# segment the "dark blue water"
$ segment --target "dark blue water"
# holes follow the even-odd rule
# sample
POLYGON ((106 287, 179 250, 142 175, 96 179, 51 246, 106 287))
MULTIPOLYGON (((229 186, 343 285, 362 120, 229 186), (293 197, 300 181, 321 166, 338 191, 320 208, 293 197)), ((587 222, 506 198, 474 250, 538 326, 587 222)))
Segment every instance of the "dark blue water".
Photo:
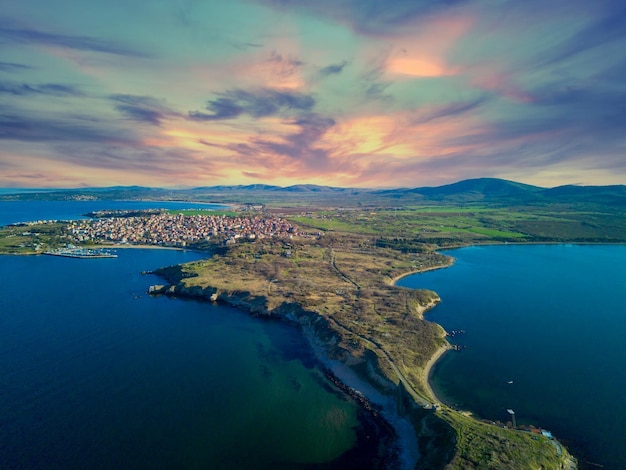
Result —
POLYGON ((85 260, 40 256, 0 256, 0 278, 3 292, 0 302, 0 468, 266 468, 333 461, 355 445, 358 408, 330 387, 313 364, 313 359, 297 329, 281 323, 256 320, 239 311, 206 303, 161 297, 152 298, 144 294, 149 284, 158 281, 157 277, 141 275, 139 271, 199 258, 192 252, 119 249, 119 258, 85 260))
POLYGON ((530 246, 503 246, 472 247, 446 252, 457 259, 453 267, 408 277, 398 282, 401 286, 432 289, 439 293, 443 301, 427 316, 448 330, 466 330, 465 334, 453 337, 451 341, 468 347, 460 352, 448 352, 434 369, 433 386, 438 396, 448 403, 474 412, 482 418, 504 421, 508 420, 507 407, 515 410, 518 423, 532 424, 549 429, 567 444, 583 465, 588 461, 614 469, 626 467, 626 246, 552 245, 530 246))
MULTIPOLYGON (((205 303, 145 295, 148 286, 163 280, 140 272, 203 258, 201 253, 169 250, 119 249, 118 258, 85 260, 46 256, 0 256, 0 468, 201 468, 224 469, 251 468, 366 468, 377 447, 372 442, 379 429, 356 403, 333 387, 318 368, 313 356, 297 329, 284 323, 259 321, 236 309, 205 303)), ((0 203, 1 224, 13 222, 25 210, 25 220, 74 218, 94 209, 172 207, 175 203, 100 202, 0 203)), ((180 208, 207 206, 180 202, 180 208)))
POLYGON ((228 206, 212 204, 164 201, 107 201, 99 200, 97 201, 0 201, 0 226, 16 223, 27 222, 39 220, 73 220, 85 218, 84 214, 99 210, 134 210, 157 209, 222 209, 228 206))

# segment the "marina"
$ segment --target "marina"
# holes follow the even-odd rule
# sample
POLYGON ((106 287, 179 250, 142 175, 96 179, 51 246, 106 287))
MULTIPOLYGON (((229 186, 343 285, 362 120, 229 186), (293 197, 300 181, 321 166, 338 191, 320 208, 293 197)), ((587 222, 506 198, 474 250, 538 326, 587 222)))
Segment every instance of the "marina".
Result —
POLYGON ((116 258, 119 256, 117 254, 109 250, 105 249, 97 249, 75 248, 64 248, 44 252, 45 255, 58 256, 72 258, 86 259, 93 258, 116 258))

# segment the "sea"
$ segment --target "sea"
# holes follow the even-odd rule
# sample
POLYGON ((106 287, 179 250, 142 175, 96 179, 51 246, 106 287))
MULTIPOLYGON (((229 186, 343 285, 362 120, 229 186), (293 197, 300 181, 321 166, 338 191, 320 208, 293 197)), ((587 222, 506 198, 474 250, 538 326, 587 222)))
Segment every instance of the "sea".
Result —
POLYGON ((115 200, 111 201, 101 200, 61 201, 51 200, 37 201, 27 200, 23 201, 0 201, 0 226, 34 221, 55 220, 75 220, 88 218, 86 214, 101 210, 132 210, 165 209, 183 210, 188 209, 221 210, 229 207, 224 205, 181 201, 133 201, 115 200))
POLYGON ((506 409, 513 409, 518 425, 533 425, 550 431, 578 458, 580 468, 626 469, 626 245, 564 245, 509 245, 468 247, 444 252, 455 259, 452 267, 406 277, 397 284, 406 287, 432 289, 440 295, 442 302, 427 314, 427 319, 440 324, 453 335, 448 341, 461 347, 459 351, 449 351, 435 366, 431 375, 431 383, 437 396, 446 403, 463 410, 469 410, 480 418, 504 423, 512 419, 506 409))
MULTIPOLYGON (((331 381, 296 328, 283 322, 254 319, 244 312, 207 302, 146 295, 149 286, 163 281, 148 272, 159 267, 203 259, 208 253, 181 250, 117 249, 118 258, 77 259, 48 256, 0 256, 0 468, 57 469, 77 468, 104 469, 116 468, 313 469, 374 468, 383 431, 363 407, 331 381)), ((95 209, 194 208, 200 204, 126 201, 46 202, 0 202, 0 225, 35 220, 76 219, 95 209)))

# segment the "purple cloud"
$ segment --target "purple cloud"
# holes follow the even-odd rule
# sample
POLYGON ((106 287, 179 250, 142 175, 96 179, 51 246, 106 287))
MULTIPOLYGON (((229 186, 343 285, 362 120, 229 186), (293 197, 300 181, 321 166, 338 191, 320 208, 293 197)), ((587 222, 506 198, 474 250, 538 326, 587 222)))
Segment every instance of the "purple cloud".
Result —
POLYGON ((327 66, 320 69, 320 75, 325 76, 333 75, 337 75, 341 73, 348 63, 346 60, 343 61, 337 64, 331 64, 327 66))
POLYGON ((131 48, 115 42, 103 40, 94 37, 62 34, 23 27, 17 27, 7 24, 9 21, 0 21, 0 41, 16 44, 37 44, 61 47, 70 49, 96 52, 140 58, 150 58, 152 55, 131 48))
POLYGON ((78 97, 85 96, 77 87, 69 85, 51 83, 38 85, 34 85, 23 83, 19 84, 10 82, 0 82, 0 93, 9 94, 18 96, 23 95, 47 95, 61 97, 69 96, 78 97))
POLYGON ((115 143, 123 143, 127 144, 134 141, 127 131, 120 129, 108 129, 100 122, 69 118, 65 119, 57 117, 54 119, 37 116, 25 116, 15 112, 5 112, 0 113, 0 140, 14 140, 26 142, 80 142, 115 143))
POLYGON ((246 115, 256 118, 278 115, 288 111, 310 111, 315 104, 314 98, 310 95, 298 92, 278 90, 267 88, 261 88, 252 91, 237 89, 218 94, 217 98, 208 102, 206 108, 210 113, 195 111, 190 111, 189 115, 192 120, 203 121, 213 121, 231 119, 246 115))
POLYGON ((425 124, 440 119, 444 119, 457 116, 474 111, 486 104, 491 100, 486 95, 473 100, 465 102, 452 103, 439 106, 420 112, 418 109, 419 116, 415 118, 412 122, 413 125, 425 124))
POLYGON ((156 99, 148 96, 144 96, 117 94, 108 98, 115 103, 115 109, 125 115, 132 120, 159 126, 164 119, 181 116, 180 114, 166 107, 156 99))

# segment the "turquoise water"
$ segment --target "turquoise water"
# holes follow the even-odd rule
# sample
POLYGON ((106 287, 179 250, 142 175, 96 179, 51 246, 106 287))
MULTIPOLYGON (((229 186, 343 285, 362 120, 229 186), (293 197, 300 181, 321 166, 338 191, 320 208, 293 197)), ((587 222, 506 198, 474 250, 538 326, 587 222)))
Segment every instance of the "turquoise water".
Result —
POLYGON ((464 248, 445 252, 457 260, 451 268, 410 276, 398 282, 401 286, 431 289, 439 293, 443 302, 427 315, 429 320, 439 323, 448 331, 461 329, 466 332, 449 339, 467 349, 447 353, 433 370, 433 386, 438 396, 448 403, 474 412, 481 418, 504 421, 508 419, 506 408, 514 408, 518 424, 531 424, 549 429, 579 457, 582 468, 593 468, 589 462, 613 469, 626 468, 626 300, 626 247, 595 245, 544 245, 536 246, 508 245, 464 248))
MULTIPOLYGON (((297 328, 284 323, 254 319, 243 312, 215 304, 145 295, 149 285, 163 282, 158 277, 140 272, 203 258, 202 253, 170 250, 118 249, 118 258, 84 260, 49 256, 0 256, 0 468, 154 468, 269 469, 314 468, 318 469, 377 468, 380 441, 387 438, 381 425, 326 378, 297 328)), ((48 205, 45 212, 38 203, 0 204, 0 223, 11 223, 25 209, 33 209, 25 220, 73 218, 95 207, 74 202, 48 205)), ((95 208, 145 208, 147 204, 98 202, 95 208)))

